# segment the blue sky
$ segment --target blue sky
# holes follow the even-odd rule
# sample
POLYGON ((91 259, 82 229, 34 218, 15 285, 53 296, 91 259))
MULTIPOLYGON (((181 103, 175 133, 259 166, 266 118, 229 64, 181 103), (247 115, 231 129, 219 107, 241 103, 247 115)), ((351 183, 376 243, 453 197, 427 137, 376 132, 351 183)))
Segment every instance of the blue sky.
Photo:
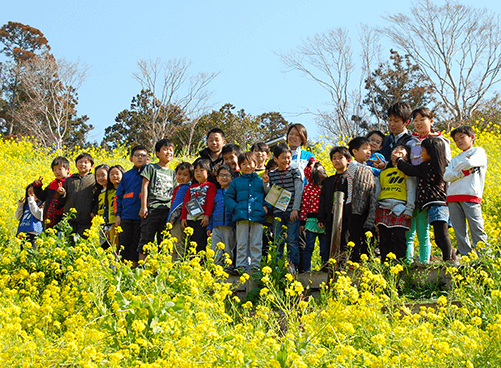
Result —
MULTIPOLYGON (((324 109, 328 98, 327 93, 313 82, 294 72, 285 73, 276 52, 286 51, 299 45, 306 37, 325 32, 330 28, 343 27, 349 30, 355 48, 358 24, 364 23, 370 26, 382 26, 386 24, 381 16, 408 11, 411 2, 407 0, 369 1, 228 1, 118 1, 112 0, 48 1, 44 2, 3 0, 0 4, 0 21, 2 25, 10 21, 20 22, 37 28, 43 32, 56 56, 72 61, 79 60, 90 67, 88 78, 80 90, 78 112, 89 116, 89 122, 95 126, 89 137, 91 141, 101 141, 105 128, 113 124, 117 113, 129 107, 132 97, 140 92, 140 84, 132 77, 139 59, 161 58, 166 61, 175 58, 186 58, 192 61, 191 72, 221 72, 208 88, 214 91, 211 102, 216 110, 227 102, 254 115, 270 111, 280 111, 289 121, 305 123, 311 138, 319 134, 312 115, 297 115, 306 110, 324 109)), ((461 2, 501 13, 501 2, 494 0, 466 0, 461 2)), ((357 49, 353 58, 357 63, 357 49)), ((386 51, 384 59, 390 54, 386 51)))

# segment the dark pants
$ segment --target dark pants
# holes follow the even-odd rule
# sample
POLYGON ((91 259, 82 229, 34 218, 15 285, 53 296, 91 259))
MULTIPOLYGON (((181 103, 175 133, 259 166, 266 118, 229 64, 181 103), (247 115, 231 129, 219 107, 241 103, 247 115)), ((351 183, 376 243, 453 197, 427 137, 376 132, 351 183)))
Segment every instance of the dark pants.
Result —
POLYGON ((356 214, 352 214, 350 220, 350 235, 349 240, 355 244, 352 250, 351 259, 354 262, 359 262, 361 254, 368 254, 368 244, 366 240, 365 231, 368 230, 363 227, 365 221, 367 216, 360 215, 356 214))
POLYGON ((406 240, 406 236, 405 236, 407 229, 400 227, 395 227, 389 228, 383 225, 378 225, 379 232, 380 236, 380 242, 379 246, 381 257, 381 262, 385 262, 387 256, 390 252, 394 254, 398 260, 406 258, 406 253, 407 247, 406 240))
POLYGON ((157 239, 157 245, 160 245, 164 237, 163 232, 165 230, 167 218, 170 208, 158 208, 156 209, 149 209, 147 217, 141 221, 140 239, 137 251, 144 254, 148 253, 143 250, 144 244, 153 243, 157 239))
POLYGON ((139 259, 139 255, 137 251, 139 241, 141 225, 141 220, 122 219, 121 222, 122 233, 120 233, 119 240, 119 254, 121 255, 123 260, 127 260, 137 262, 139 259))
POLYGON ((207 227, 202 227, 201 224, 201 220, 193 221, 188 219, 187 224, 187 225, 192 228, 194 232, 189 241, 193 241, 197 243, 196 251, 197 253, 201 251, 206 251, 207 241, 207 227))

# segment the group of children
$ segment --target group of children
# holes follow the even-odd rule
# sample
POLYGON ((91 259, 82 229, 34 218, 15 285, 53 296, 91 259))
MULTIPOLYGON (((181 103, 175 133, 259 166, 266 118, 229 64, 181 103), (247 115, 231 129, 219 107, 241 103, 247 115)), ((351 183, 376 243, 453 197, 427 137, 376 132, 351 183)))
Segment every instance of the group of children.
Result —
POLYGON ((288 142, 275 145, 271 160, 268 146, 262 142, 254 144, 249 152, 242 152, 237 144, 227 144, 223 130, 217 128, 211 129, 206 136, 207 147, 193 163, 181 162, 174 171, 168 166, 174 155, 174 145, 169 139, 162 139, 154 145, 158 163, 149 164, 148 148, 139 145, 132 148, 130 157, 133 167, 127 172, 119 165, 111 167, 100 165, 92 172, 94 161, 88 153, 82 153, 76 159, 77 173, 69 176, 69 161, 63 157, 57 157, 51 164, 56 179, 42 190, 42 177, 29 185, 16 213, 20 223, 18 233, 25 232, 31 241, 44 229, 54 227, 71 208, 76 209, 76 215, 69 221, 74 233, 84 237, 93 217, 98 214, 105 219, 101 242, 103 247, 115 246, 122 259, 136 264, 147 257, 150 242, 162 243, 165 228, 177 239, 173 252, 174 260, 186 252, 186 233, 196 245, 196 252, 205 250, 210 236, 216 262, 228 272, 239 274, 259 269, 262 257, 267 254, 270 239, 277 247, 277 257, 283 257, 286 245, 290 272, 310 270, 313 251, 318 238, 322 263, 326 264, 332 256, 331 241, 335 192, 343 192, 340 252, 350 251, 352 261, 359 261, 369 246, 368 230, 379 239, 379 248, 382 260, 391 252, 399 259, 413 259, 414 233, 418 235, 420 261, 427 263, 430 259, 429 224, 433 227, 436 241, 445 261, 456 259, 448 234, 449 222, 454 227, 460 254, 468 254, 472 249, 465 229, 467 220, 475 244, 487 241, 482 221, 481 202, 487 161, 483 148, 473 146, 475 136, 471 127, 463 126, 452 131, 451 135, 462 153, 452 159, 447 139, 432 131, 433 115, 428 108, 420 108, 412 111, 407 103, 397 103, 388 110, 390 134, 372 131, 365 137, 355 137, 347 146, 332 147, 330 158, 337 173, 329 177, 319 161, 304 148, 307 144, 307 132, 302 124, 294 124, 289 127, 286 138, 288 142), (412 134, 406 129, 412 118, 416 132, 412 134))

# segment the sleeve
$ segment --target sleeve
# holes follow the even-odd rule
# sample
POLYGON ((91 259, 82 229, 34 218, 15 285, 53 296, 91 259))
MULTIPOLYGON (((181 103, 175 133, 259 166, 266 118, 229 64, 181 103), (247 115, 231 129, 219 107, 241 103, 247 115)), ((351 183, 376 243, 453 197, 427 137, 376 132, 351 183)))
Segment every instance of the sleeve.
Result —
POLYGON ((124 186, 123 184, 124 180, 122 179, 117 188, 115 198, 115 215, 121 217, 122 215, 122 204, 124 192, 124 186))
POLYGON ((48 186, 44 189, 42 189, 42 185, 38 186, 33 181, 34 189, 34 193, 37 198, 42 202, 45 202, 47 198, 47 192, 48 186))
POLYGON ((468 170, 474 167, 483 167, 487 166, 487 157, 484 149, 480 147, 475 147, 472 153, 465 155, 463 159, 459 161, 457 165, 452 169, 456 171, 468 170))
POLYGON ((368 196, 369 203, 368 212, 366 220, 363 226, 363 228, 367 230, 371 230, 373 227, 375 223, 376 211, 377 207, 376 188, 374 177, 373 178, 372 172, 368 171, 369 170, 364 170, 365 175, 369 174, 370 176, 369 183, 371 178, 372 180, 372 185, 369 190, 369 198, 368 196))
POLYGON ((464 173, 460 170, 455 170, 453 161, 452 160, 446 168, 443 175, 444 181, 449 182, 453 182, 458 180, 464 177, 464 173))
POLYGON ((15 212, 15 216, 18 221, 20 221, 22 219, 24 210, 24 204, 18 202, 18 205, 15 212))
POLYGON ((412 216, 413 211, 415 207, 415 203, 417 188, 417 181, 415 177, 409 177, 409 175, 406 179, 407 197, 407 201, 406 208, 404 212, 405 216, 406 215, 412 216))
POLYGON ((43 209, 39 207, 35 201, 32 197, 29 197, 28 199, 28 203, 30 210, 30 211, 34 216, 36 218, 41 221, 43 220, 43 209))
POLYGON ((402 171, 405 174, 409 176, 415 176, 420 177, 426 179, 428 176, 424 170, 422 165, 425 163, 421 163, 420 165, 415 166, 407 162, 401 158, 400 157, 397 161, 397 165, 398 169, 402 171))
POLYGON ((154 169, 153 170, 153 165, 146 165, 145 167, 140 174, 141 177, 147 179, 145 180, 151 181, 152 176, 154 169))
POLYGON ((208 189, 206 195, 205 205, 206 207, 204 213, 205 215, 210 216, 211 216, 214 205, 214 203, 215 195, 217 191, 216 186, 212 183, 208 182, 208 189))
POLYGON ((227 210, 234 214, 234 211, 237 205, 236 198, 236 191, 235 178, 230 184, 229 188, 226 190, 224 198, 224 204, 227 210))
MULTIPOLYGON (((211 214, 209 218, 209 223, 207 227, 207 230, 212 231, 212 230, 214 226, 214 213, 211 213, 211 214)), ((216 193, 217 195, 217 192, 216 193)))
POLYGON ((294 177, 294 182, 295 190, 293 208, 291 209, 295 210, 300 211, 301 207, 301 202, 303 190, 303 182, 301 178, 299 171, 298 173, 298 177, 294 177))
POLYGON ((180 218, 183 219, 187 219, 187 216, 188 212, 185 205, 191 198, 191 193, 190 189, 194 186, 192 185, 190 185, 188 189, 186 191, 185 196, 183 202, 181 216, 180 218))
POLYGON ((305 225, 302 223, 306 222, 308 209, 309 209, 311 200, 310 199, 310 185, 308 184, 304 187, 304 191, 301 206, 300 217, 301 225, 305 225))

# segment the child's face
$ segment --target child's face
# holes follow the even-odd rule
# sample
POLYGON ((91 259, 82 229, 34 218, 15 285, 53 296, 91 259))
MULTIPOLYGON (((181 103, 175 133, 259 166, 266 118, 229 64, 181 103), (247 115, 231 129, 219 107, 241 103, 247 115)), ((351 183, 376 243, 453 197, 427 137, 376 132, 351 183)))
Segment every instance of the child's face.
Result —
POLYGON ((61 165, 56 165, 52 169, 56 179, 62 179, 67 177, 69 173, 69 168, 67 168, 61 165))
POLYGON ((222 188, 227 189, 229 186, 233 178, 230 172, 227 170, 222 169, 219 172, 216 179, 219 184, 220 184, 222 188))
POLYGON ((465 151, 471 148, 472 148, 474 141, 475 137, 474 135, 470 136, 464 133, 456 133, 454 136, 454 141, 456 145, 460 150, 465 151))
POLYGON ((278 169, 282 171, 287 169, 290 166, 291 162, 292 155, 291 152, 283 152, 276 158, 277 166, 278 164, 278 169))
POLYGON ((93 166, 92 162, 87 158, 83 157, 85 158, 82 158, 76 162, 76 166, 78 171, 81 176, 87 175, 91 170, 93 166))
POLYGON ((186 184, 190 182, 191 180, 191 173, 190 169, 186 168, 187 169, 180 169, 176 171, 176 182, 179 184, 186 184))
POLYGON ((356 161, 360 163, 365 163, 370 158, 371 154, 371 148, 370 144, 366 143, 365 143, 361 145, 359 149, 353 149, 353 155, 356 161))
POLYGON ((269 156, 269 154, 263 151, 260 151, 255 149, 253 152, 255 153, 257 161, 257 167, 262 167, 268 158, 269 156))
POLYGON ((405 131, 406 128, 409 121, 405 122, 403 120, 400 116, 391 115, 390 117, 389 115, 388 123, 390 131, 395 135, 397 135, 405 131))
POLYGON ((108 176, 108 172, 106 169, 102 168, 101 168, 97 170, 95 174, 96 178, 96 182, 102 186, 104 188, 108 187, 107 186, 108 176))
POLYGON ((377 134, 372 134, 369 138, 371 150, 371 153, 373 153, 377 152, 382 149, 383 143, 383 138, 377 134))
POLYGON ((35 188, 31 187, 27 189, 27 194, 29 197, 33 196, 33 197, 35 196, 34 189, 35 188))
POLYGON ((158 157, 160 162, 164 164, 165 164, 169 163, 172 159, 174 154, 174 147, 170 146, 161 146, 160 151, 156 152, 157 157, 158 157))
POLYGON ((123 174, 122 173, 118 168, 114 168, 110 170, 109 175, 109 179, 113 186, 117 189, 118 185, 122 179, 123 174))
POLYGON ((402 147, 397 147, 395 148, 394 148, 391 154, 391 159, 394 166, 397 164, 397 159, 400 158, 404 159, 405 161, 407 158, 407 151, 402 147))
POLYGON ((208 179, 208 171, 205 169, 199 166, 194 169, 194 177, 197 181, 199 184, 206 182, 208 179))
POLYGON ((429 134, 431 130, 431 126, 433 122, 433 119, 431 119, 418 113, 417 113, 415 118, 414 119, 414 127, 417 133, 418 133, 423 136, 429 134))
POLYGON ((227 153, 223 154, 224 164, 225 164, 231 167, 233 171, 239 171, 238 158, 238 156, 233 152, 229 153, 227 153))
POLYGON ((431 160, 431 158, 426 149, 427 148, 422 147, 421 149, 421 153, 422 161, 427 161, 431 160))
POLYGON ((148 153, 144 150, 138 150, 136 151, 135 151, 130 159, 130 160, 134 165, 136 168, 140 168, 147 164, 149 161, 148 153))
POLYGON ((291 129, 287 137, 287 142, 289 145, 291 149, 295 149, 302 145, 303 143, 300 135, 298 130, 295 127, 291 129))
POLYGON ((207 145, 210 151, 217 154, 220 154, 222 150, 226 143, 226 142, 220 133, 212 133, 208 136, 207 141, 207 145))
POLYGON ((349 160, 343 154, 339 152, 335 152, 332 157, 331 161, 337 173, 342 173, 346 171, 349 163, 349 160))
POLYGON ((255 172, 256 166, 257 166, 255 161, 251 160, 246 160, 244 161, 243 161, 241 166, 240 168, 243 174, 251 174, 255 172))

